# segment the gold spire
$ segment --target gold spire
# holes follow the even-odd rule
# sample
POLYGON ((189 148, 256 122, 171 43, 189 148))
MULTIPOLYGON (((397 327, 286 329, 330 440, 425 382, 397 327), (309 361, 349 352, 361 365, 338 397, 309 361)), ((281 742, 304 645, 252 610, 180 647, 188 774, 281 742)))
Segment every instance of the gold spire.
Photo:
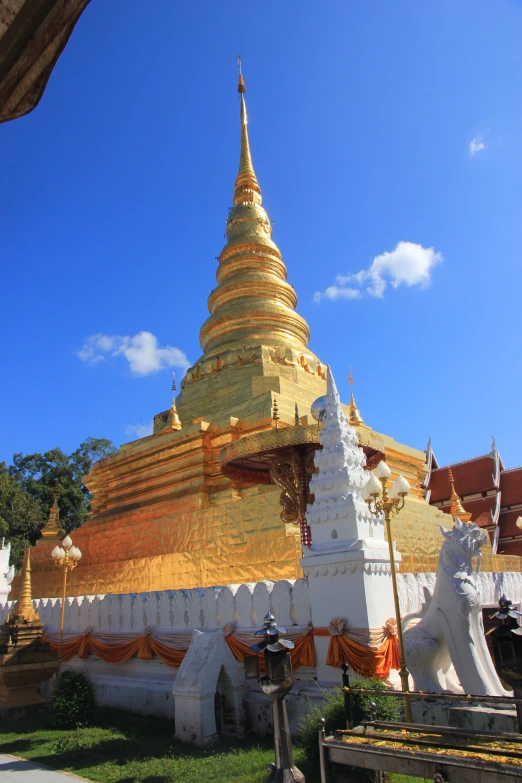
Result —
MULTIPOLYGON (((365 423, 364 422, 356 405, 353 393, 352 391, 351 398, 349 408, 349 414, 348 418, 350 425, 354 426, 358 426, 365 423)), ((349 384, 353 386, 353 379, 352 370, 350 366, 349 371, 349 384)))
POLYGON ((461 500, 455 489, 454 483, 454 479, 451 467, 449 469, 449 479, 451 487, 451 515, 454 520, 457 516, 462 522, 468 522, 471 518, 471 514, 465 511, 462 505, 461 500))
POLYGON ((60 527, 59 513, 58 498, 60 490, 57 482, 54 491, 54 496, 53 503, 49 511, 48 519, 44 527, 41 532, 42 539, 46 540, 61 539, 65 535, 65 531, 60 527))
POLYGON ((35 612, 33 607, 32 600, 31 573, 30 558, 30 546, 25 550, 21 578, 21 583, 18 601, 13 609, 10 613, 10 622, 16 621, 21 622, 39 622, 39 617, 35 612))
POLYGON ((260 186, 254 171, 251 154, 248 135, 248 120, 245 100, 244 96, 246 89, 243 77, 241 71, 241 63, 239 55, 238 58, 238 64, 240 69, 238 85, 238 92, 240 96, 241 143, 240 152, 240 162, 239 169, 235 184, 234 193, 234 205, 245 203, 255 203, 260 205, 262 201, 260 186))
POLYGON ((200 330, 200 342, 206 359, 223 360, 222 354, 230 350, 241 351, 252 346, 283 347, 300 351, 306 351, 310 335, 307 323, 295 310, 297 299, 294 288, 286 282, 287 272, 279 249, 271 237, 272 231, 271 221, 261 203, 261 191, 253 166, 249 143, 244 79, 240 72, 238 87, 240 99, 240 161, 234 189, 234 203, 227 220, 226 234, 227 242, 219 257, 219 265, 216 276, 218 284, 207 299, 210 316, 200 330))

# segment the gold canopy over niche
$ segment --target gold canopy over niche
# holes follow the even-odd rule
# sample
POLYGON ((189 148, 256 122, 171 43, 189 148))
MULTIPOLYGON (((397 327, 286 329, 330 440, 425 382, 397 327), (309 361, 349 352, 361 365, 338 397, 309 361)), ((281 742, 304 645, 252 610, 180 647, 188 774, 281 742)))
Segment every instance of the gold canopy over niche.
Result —
MULTIPOLYGON (((286 268, 271 235, 270 220, 261 205, 261 191, 254 171, 249 145, 243 77, 239 81, 241 132, 240 164, 227 229, 227 242, 219 258, 217 286, 209 298, 210 315, 199 334, 204 354, 184 377, 181 392, 170 410, 154 416, 154 434, 122 446, 118 453, 95 464, 83 481, 93 494, 90 519, 73 534, 83 557, 68 581, 69 595, 88 595, 199 587, 302 577, 299 527, 281 520, 280 487, 268 484, 251 485, 222 473, 219 454, 234 442, 274 428, 273 405, 277 397, 279 427, 314 428, 309 406, 326 391, 326 368, 308 348, 309 328, 295 311, 296 295, 286 280, 286 268)), ((403 558, 402 569, 410 572, 435 570, 441 543, 440 524, 448 523, 446 515, 426 503, 422 486, 426 473, 425 454, 372 431, 363 421, 353 399, 345 411, 358 431, 360 446, 372 446, 385 455, 394 475, 403 474, 413 486, 405 508, 394 523, 394 536, 403 558)), ((59 596, 62 577, 50 554, 60 534, 56 501, 45 533, 32 553, 33 596, 59 596)), ((482 564, 485 570, 518 570, 521 560, 488 554, 482 564)), ((18 576, 13 584, 14 595, 18 588, 18 576)))

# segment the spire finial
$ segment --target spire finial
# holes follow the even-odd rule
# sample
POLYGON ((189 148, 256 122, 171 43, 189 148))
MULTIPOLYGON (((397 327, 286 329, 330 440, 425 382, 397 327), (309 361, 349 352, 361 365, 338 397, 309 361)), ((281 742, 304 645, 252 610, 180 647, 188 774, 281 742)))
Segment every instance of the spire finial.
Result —
POLYGON ((178 431, 182 429, 182 424, 178 414, 175 399, 173 395, 173 397, 170 414, 170 424, 168 425, 168 429, 178 431))
POLYGON ((238 85, 238 91, 241 95, 242 94, 246 92, 246 88, 244 82, 242 74, 242 67, 241 56, 239 53, 237 56, 237 60, 239 72, 238 85))
POLYGON ((300 425, 301 422, 300 421, 299 410, 297 402, 295 402, 295 424, 296 426, 300 425))
POLYGON ((234 205, 249 203, 262 204, 261 190, 254 171, 250 150, 247 126, 248 120, 244 95, 246 91, 246 88, 242 73, 241 56, 237 55, 239 71, 238 90, 240 98, 241 139, 239 172, 236 178, 234 193, 234 205))
MULTIPOLYGON (((364 422, 356 404, 353 392, 352 391, 350 401, 349 410, 349 414, 348 418, 350 425, 354 426, 358 426, 365 423, 364 422)), ((349 370, 349 376, 348 381, 350 386, 353 386, 353 378, 352 369, 350 365, 349 370)))
POLYGON ((58 499, 60 492, 58 480, 56 480, 53 495, 53 502, 50 508, 47 521, 41 532, 42 539, 45 540, 61 539, 65 534, 60 524, 59 515, 60 510, 58 503, 58 499))
POLYGON ((471 514, 465 511, 462 505, 461 500, 455 489, 452 469, 450 466, 448 472, 451 489, 451 515, 454 520, 457 516, 462 522, 468 522, 471 518, 471 514))
POLYGON ((20 592, 18 600, 14 608, 10 613, 10 620, 17 620, 20 622, 38 622, 39 618, 34 610, 32 602, 31 570, 30 561, 30 547, 27 547, 24 554, 24 559, 22 568, 20 592))

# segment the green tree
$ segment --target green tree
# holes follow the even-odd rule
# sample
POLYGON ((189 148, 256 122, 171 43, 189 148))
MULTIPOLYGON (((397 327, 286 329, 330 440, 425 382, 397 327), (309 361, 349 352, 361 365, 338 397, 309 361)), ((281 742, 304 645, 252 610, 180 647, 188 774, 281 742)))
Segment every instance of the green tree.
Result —
POLYGON ((46 518, 40 505, 32 498, 26 492, 9 473, 5 464, 0 462, 0 537, 6 537, 11 543, 11 561, 17 568, 21 567, 24 548, 33 545, 40 536, 40 531, 44 524, 46 518))
POLYGON ((12 542, 13 560, 15 566, 20 566, 24 546, 35 543, 46 520, 53 501, 54 489, 59 488, 60 525, 67 533, 77 528, 87 519, 91 495, 81 480, 91 468, 94 462, 116 453, 116 449, 109 439, 88 438, 69 456, 58 447, 41 454, 14 454, 12 464, 8 469, 4 463, 0 464, 0 533, 12 542))

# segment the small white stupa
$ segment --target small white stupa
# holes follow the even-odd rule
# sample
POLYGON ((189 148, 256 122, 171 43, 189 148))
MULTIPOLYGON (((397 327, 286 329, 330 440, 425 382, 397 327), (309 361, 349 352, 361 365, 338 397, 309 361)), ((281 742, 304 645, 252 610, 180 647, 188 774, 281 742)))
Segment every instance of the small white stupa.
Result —
MULTIPOLYGON (((309 582, 313 622, 316 627, 328 626, 332 619, 345 618, 349 627, 361 629, 378 628, 395 615, 388 544, 385 540, 383 519, 372 515, 362 497, 362 489, 370 476, 365 469, 366 457, 359 445, 356 429, 350 425, 342 407, 331 369, 328 368, 326 398, 320 440, 322 449, 315 452, 315 465, 319 472, 312 477, 309 491, 315 495, 314 503, 308 506, 306 518, 312 532, 312 546, 304 549, 301 565, 309 582)), ((338 671, 318 662, 325 661, 328 638, 316 638, 318 669, 318 679, 325 681, 338 680, 338 671)), ((396 562, 400 562, 400 555, 396 554, 396 562)))

